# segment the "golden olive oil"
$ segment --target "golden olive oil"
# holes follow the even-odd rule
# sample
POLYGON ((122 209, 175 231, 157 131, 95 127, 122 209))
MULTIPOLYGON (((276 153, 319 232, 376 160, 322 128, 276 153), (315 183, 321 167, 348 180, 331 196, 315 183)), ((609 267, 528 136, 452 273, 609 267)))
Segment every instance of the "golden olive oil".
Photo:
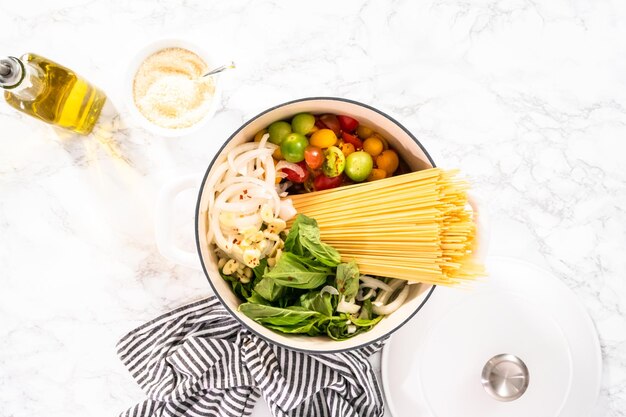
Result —
POLYGON ((84 135, 89 134, 92 130, 99 116, 106 99, 105 94, 69 69, 43 57, 30 53, 22 56, 19 60, 12 58, 20 63, 23 73, 21 82, 16 85, 5 87, 4 97, 9 104, 18 110, 52 124, 63 127, 84 135))

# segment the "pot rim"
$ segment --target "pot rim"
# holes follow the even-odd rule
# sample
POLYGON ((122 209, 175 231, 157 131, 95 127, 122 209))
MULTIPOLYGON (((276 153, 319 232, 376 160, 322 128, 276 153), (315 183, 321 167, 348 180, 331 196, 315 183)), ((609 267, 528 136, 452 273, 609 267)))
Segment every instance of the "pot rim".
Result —
POLYGON ((407 128, 394 118, 386 113, 369 105, 350 99, 328 96, 315 96, 302 98, 284 102, 269 108, 259 113, 245 122, 231 134, 218 150, 206 170, 199 188, 195 214, 195 230, 196 248, 204 274, 215 295, 226 310, 236 320, 246 329, 269 343, 277 345, 290 350, 312 354, 324 354, 345 352, 360 349, 385 339, 402 327, 420 311, 434 292, 436 285, 432 285, 422 302, 409 316, 390 331, 371 341, 353 347, 327 350, 311 350, 290 346, 275 341, 261 334, 247 325, 238 316, 226 303, 213 284, 210 278, 201 252, 199 230, 199 221, 200 205, 206 181, 212 168, 224 149, 238 133, 255 120, 268 113, 290 104, 309 101, 324 100, 339 101, 357 105, 378 113, 402 129, 421 149, 432 166, 436 167, 433 159, 421 143, 407 128))

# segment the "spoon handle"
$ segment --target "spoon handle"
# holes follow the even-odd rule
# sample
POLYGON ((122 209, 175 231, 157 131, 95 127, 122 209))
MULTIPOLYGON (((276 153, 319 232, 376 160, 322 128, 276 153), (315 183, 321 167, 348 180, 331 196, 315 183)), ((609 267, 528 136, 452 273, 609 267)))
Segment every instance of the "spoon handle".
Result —
POLYGON ((226 65, 223 65, 212 70, 201 76, 204 77, 212 75, 219 73, 228 69, 234 69, 235 67, 235 63, 231 61, 231 63, 226 65))

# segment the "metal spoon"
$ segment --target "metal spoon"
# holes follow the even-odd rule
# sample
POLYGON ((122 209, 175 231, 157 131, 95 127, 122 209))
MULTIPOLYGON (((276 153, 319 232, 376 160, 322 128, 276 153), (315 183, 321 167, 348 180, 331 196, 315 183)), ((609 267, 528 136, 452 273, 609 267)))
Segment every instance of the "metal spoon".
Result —
POLYGON ((210 76, 224 71, 228 69, 234 69, 235 67, 235 63, 231 61, 231 63, 227 65, 223 65, 212 70, 201 76, 200 78, 210 76))

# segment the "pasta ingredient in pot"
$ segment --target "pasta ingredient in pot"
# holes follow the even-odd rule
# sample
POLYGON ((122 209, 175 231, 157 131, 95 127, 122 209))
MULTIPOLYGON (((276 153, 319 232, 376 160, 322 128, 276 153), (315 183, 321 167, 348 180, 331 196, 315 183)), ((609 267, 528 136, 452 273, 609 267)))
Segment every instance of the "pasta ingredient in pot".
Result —
POLYGON ((241 144, 228 151, 225 158, 215 167, 206 188, 213 191, 209 198, 207 216, 208 230, 207 241, 216 245, 220 273, 241 300, 240 311, 264 326, 279 332, 292 334, 325 335, 337 340, 349 338, 373 328, 385 315, 391 314, 404 302, 408 294, 407 281, 360 274, 356 262, 343 262, 338 251, 321 240, 319 227, 314 219, 299 214, 288 231, 287 223, 296 213, 289 195, 331 188, 393 176, 400 164, 377 167, 376 158, 385 150, 397 156, 380 135, 371 129, 361 127, 354 117, 328 114, 319 116, 301 112, 288 121, 277 121, 256 134, 253 142, 241 144), (382 175, 371 176, 378 169, 382 175))

